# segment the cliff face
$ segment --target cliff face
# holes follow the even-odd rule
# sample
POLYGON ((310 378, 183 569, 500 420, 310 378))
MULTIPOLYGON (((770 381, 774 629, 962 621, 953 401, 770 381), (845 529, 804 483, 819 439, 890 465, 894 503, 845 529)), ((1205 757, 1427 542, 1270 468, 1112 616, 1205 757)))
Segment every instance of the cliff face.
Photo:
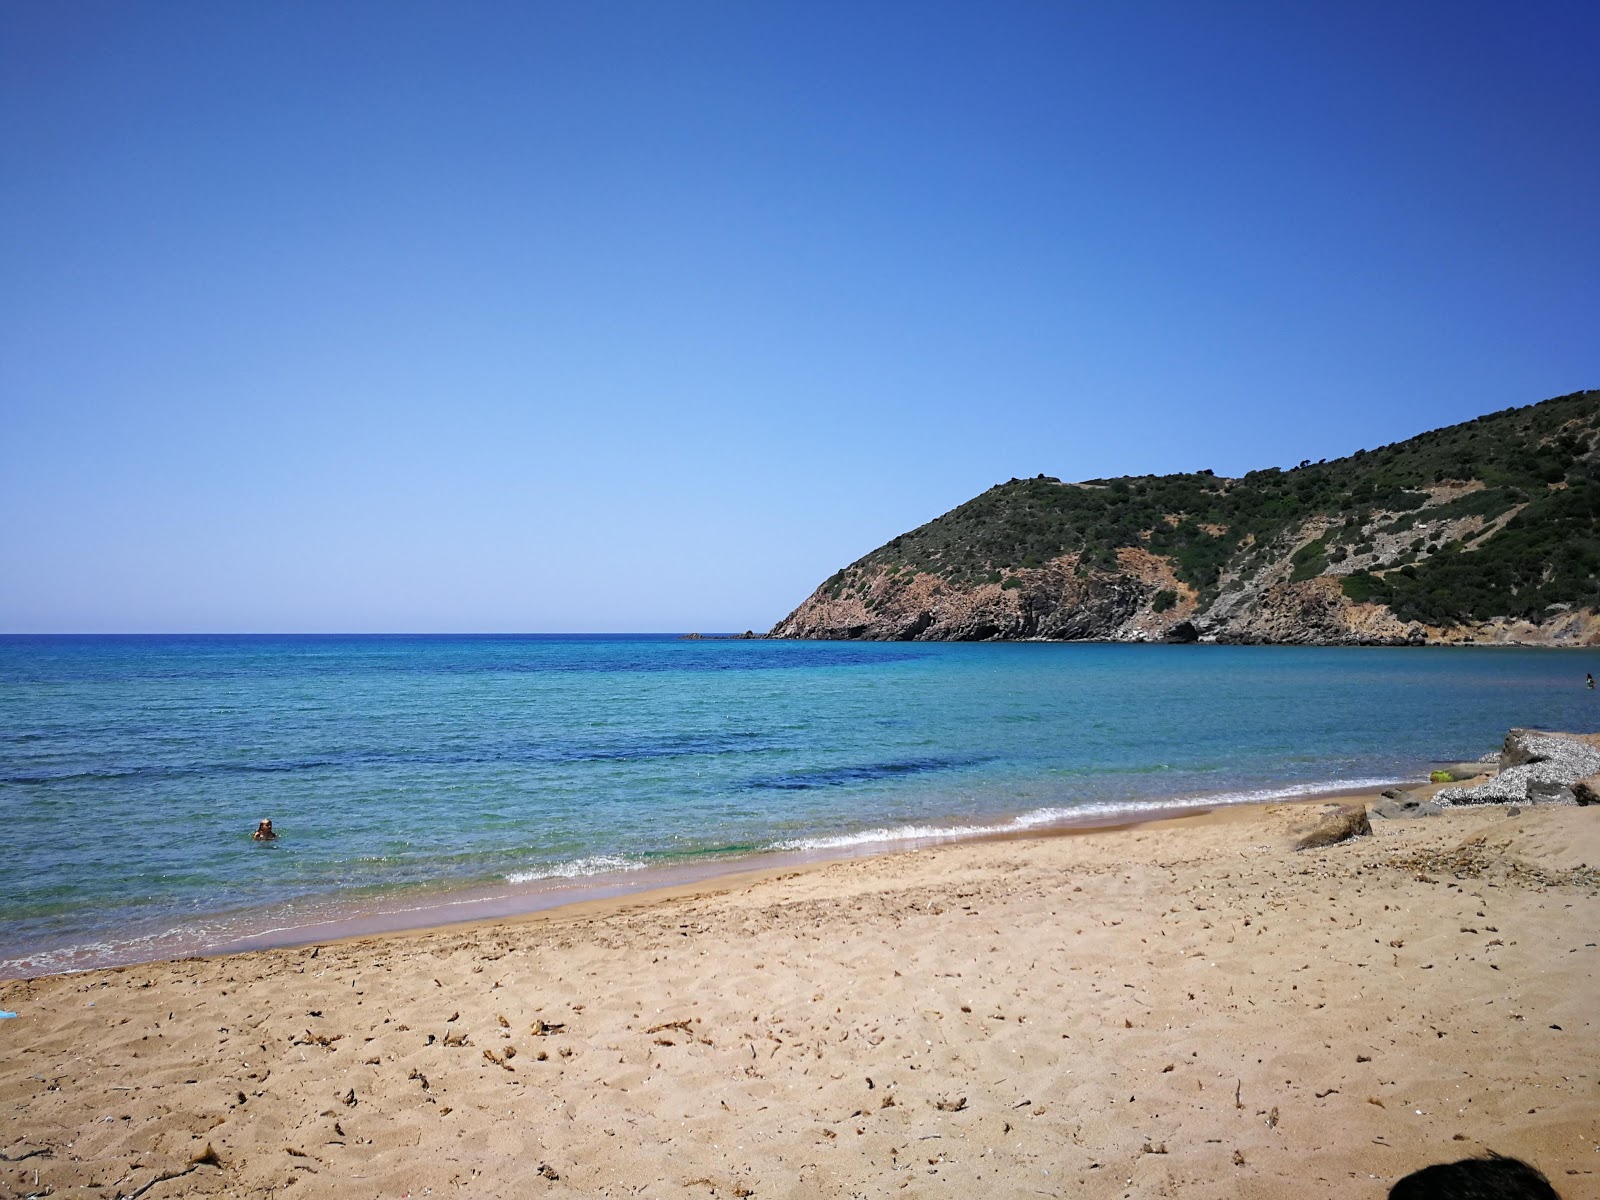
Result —
POLYGON ((1349 458, 1223 480, 1208 473, 1067 483, 1043 476, 1003 484, 836 572, 772 631, 772 637, 890 640, 1162 640, 1300 644, 1514 643, 1600 645, 1600 392, 1590 391, 1513 409, 1349 458))

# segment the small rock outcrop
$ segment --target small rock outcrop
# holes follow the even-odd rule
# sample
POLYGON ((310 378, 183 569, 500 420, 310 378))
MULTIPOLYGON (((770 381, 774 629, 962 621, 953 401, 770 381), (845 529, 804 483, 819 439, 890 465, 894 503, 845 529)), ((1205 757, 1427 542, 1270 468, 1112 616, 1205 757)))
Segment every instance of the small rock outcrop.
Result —
POLYGON ((1314 849, 1339 843, 1354 837, 1371 835, 1372 831, 1365 806, 1361 804, 1343 804, 1324 816, 1318 825, 1300 839, 1295 846, 1296 850, 1314 849))
POLYGON ((1501 769, 1494 777, 1476 785, 1440 788, 1434 799, 1442 804, 1461 805, 1466 804, 1577 803, 1575 785, 1600 772, 1600 751, 1589 737, 1514 728, 1508 735, 1500 757, 1501 769))
POLYGON ((1388 819, 1418 818, 1439 815, 1444 807, 1425 795, 1403 789, 1389 789, 1382 793, 1382 798, 1371 810, 1371 816, 1388 819))

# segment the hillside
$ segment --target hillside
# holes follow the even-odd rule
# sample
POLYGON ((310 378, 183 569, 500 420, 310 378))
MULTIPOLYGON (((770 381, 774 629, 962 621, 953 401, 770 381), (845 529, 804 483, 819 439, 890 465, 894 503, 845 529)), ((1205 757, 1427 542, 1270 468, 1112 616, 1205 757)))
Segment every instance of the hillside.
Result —
POLYGON ((1259 470, 1234 480, 1201 473, 1063 482, 1047 476, 1009 480, 835 572, 771 632, 774 637, 904 640, 1104 639, 1357 644, 1500 642, 1600 645, 1600 391, 1588 390, 1492 414, 1342 459, 1259 470))

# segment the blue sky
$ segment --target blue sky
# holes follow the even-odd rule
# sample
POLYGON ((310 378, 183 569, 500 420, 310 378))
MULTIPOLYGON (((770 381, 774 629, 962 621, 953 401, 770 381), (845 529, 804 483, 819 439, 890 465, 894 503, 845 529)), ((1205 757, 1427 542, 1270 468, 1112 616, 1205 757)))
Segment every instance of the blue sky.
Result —
POLYGON ((728 630, 771 625, 835 568, 1003 479, 1042 472, 1070 478, 1208 468, 1224 474, 1348 453, 1482 413, 1600 384, 1600 93, 1593 87, 1600 9, 1591 3, 581 3, 17 3, 0 12, 0 631, 433 631, 728 630))

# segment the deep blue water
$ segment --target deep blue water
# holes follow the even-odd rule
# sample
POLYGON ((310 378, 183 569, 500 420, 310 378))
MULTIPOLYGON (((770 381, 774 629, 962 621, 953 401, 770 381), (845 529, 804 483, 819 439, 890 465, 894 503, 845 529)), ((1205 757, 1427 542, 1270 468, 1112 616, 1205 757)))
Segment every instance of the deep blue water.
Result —
POLYGON ((0 899, 0 975, 134 958, 221 942, 249 930, 392 899, 793 847, 837 847, 945 830, 1013 828, 1215 794, 1246 795, 1416 776, 1431 761, 1480 756, 1514 724, 1591 730, 1600 725, 1600 697, 1581 688, 1585 671, 1600 671, 1600 652, 1502 649, 1355 649, 1067 644, 980 645, 683 641, 667 636, 0 637, 0 818, 8 835, 0 899), (248 832, 269 816, 283 836, 270 848, 252 844, 248 832))

